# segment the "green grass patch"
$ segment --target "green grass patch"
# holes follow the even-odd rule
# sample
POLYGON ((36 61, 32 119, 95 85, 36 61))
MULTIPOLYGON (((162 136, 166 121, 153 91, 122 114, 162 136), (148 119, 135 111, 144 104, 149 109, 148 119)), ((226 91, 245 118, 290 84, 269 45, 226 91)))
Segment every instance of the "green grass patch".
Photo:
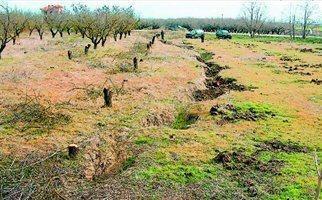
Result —
POLYGON ((299 38, 301 37, 297 37, 294 39, 289 38, 291 37, 285 36, 267 36, 263 35, 252 38, 250 36, 246 35, 235 34, 232 36, 233 40, 240 41, 250 41, 266 43, 274 42, 278 43, 279 42, 293 42, 303 44, 322 44, 322 37, 308 37, 305 39, 299 38))
POLYGON ((200 55, 201 59, 205 60, 203 61, 208 61, 212 59, 213 57, 212 58, 213 54, 210 52, 201 52, 200 55))
POLYGON ((161 181, 172 184, 186 184, 193 183, 214 177, 216 174, 216 170, 214 167, 210 166, 203 167, 199 167, 191 165, 177 164, 166 164, 168 165, 160 166, 152 166, 138 174, 138 178, 141 179, 146 180, 151 182, 152 180, 161 181))
POLYGON ((128 158, 124 161, 122 168, 123 172, 124 171, 131 167, 135 164, 136 160, 136 157, 134 156, 132 156, 128 158))
POLYGON ((176 116, 174 121, 172 125, 172 128, 177 129, 187 129, 198 120, 199 116, 195 114, 190 113, 185 109, 181 108, 183 109, 180 109, 177 116, 176 116))
POLYGON ((134 142, 135 144, 141 146, 139 145, 151 144, 153 143, 153 139, 147 136, 139 136, 134 142))

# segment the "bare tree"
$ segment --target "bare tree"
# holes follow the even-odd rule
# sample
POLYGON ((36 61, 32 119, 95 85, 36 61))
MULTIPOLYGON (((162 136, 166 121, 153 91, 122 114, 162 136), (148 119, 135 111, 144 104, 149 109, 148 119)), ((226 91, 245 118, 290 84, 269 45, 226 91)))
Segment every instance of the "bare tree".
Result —
POLYGON ((303 12, 302 31, 302 37, 304 40, 307 36, 307 31, 308 27, 311 22, 311 18, 314 11, 315 6, 312 2, 312 0, 305 0, 300 7, 303 12))
POLYGON ((294 39, 295 37, 295 33, 296 17, 296 12, 293 5, 291 4, 290 4, 288 24, 289 33, 291 38, 294 39))
POLYGON ((8 43, 15 37, 15 31, 12 15, 12 13, 8 6, 0 5, 0 10, 1 8, 0 15, 0 58, 1 60, 1 55, 7 44, 8 43))
POLYGON ((264 4, 260 3, 257 1, 251 1, 253 2, 249 2, 243 5, 242 14, 242 18, 248 31, 249 32, 251 37, 255 37, 255 33, 257 33, 260 31, 264 24, 265 20, 265 8, 264 4))

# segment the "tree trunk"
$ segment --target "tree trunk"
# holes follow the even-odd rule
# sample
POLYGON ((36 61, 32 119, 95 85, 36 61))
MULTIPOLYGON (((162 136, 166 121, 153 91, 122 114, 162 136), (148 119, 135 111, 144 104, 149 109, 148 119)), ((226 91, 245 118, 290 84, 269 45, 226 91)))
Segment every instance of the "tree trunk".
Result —
POLYGON ((307 22, 307 8, 305 8, 304 15, 303 30, 302 35, 302 39, 305 39, 306 37, 307 22))
POLYGON ((68 59, 71 60, 72 58, 72 51, 68 50, 68 59))
POLYGON ((117 41, 117 34, 114 34, 113 38, 114 36, 114 41, 117 41))
POLYGON ((51 29, 50 30, 52 37, 52 38, 56 38, 55 37, 57 33, 57 30, 56 32, 51 29))
POLYGON ((34 30, 35 29, 31 29, 30 31, 29 29, 29 36, 31 36, 34 30))
POLYGON ((295 39, 295 15, 293 15, 292 28, 292 39, 295 39))
POLYGON ((14 46, 16 43, 16 37, 14 37, 12 38, 13 44, 14 46))
POLYGON ((250 34, 251 38, 254 38, 255 34, 255 31, 253 29, 250 34))
POLYGON ((123 35, 123 33, 120 33, 119 38, 119 40, 121 40, 123 35))
POLYGON ((60 36, 63 37, 63 31, 59 31, 60 36))
POLYGON ((104 47, 107 39, 107 37, 103 38, 102 38, 101 44, 103 48, 104 47))
POLYGON ((69 27, 67 30, 68 35, 72 34, 71 33, 69 27))
POLYGON ((134 71, 136 71, 138 67, 138 61, 136 57, 134 57, 133 60, 134 71))
POLYGON ((6 45, 7 44, 2 44, 0 47, 0 59, 3 57, 1 56, 4 49, 5 49, 6 45))
POLYGON ((112 92, 108 89, 104 88, 103 90, 104 100, 104 105, 108 107, 111 107, 112 105, 112 92))

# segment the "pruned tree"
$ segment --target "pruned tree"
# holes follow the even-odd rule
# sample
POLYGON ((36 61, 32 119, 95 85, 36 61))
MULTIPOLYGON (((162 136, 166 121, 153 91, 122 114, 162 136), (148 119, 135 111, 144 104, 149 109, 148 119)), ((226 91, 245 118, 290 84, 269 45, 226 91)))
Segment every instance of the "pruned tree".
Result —
POLYGON ((43 16, 39 14, 34 17, 35 24, 35 28, 40 38, 41 41, 43 39, 43 35, 47 26, 45 25, 47 25, 45 21, 43 16))
POLYGON ((107 6, 103 6, 103 7, 96 10, 97 13, 100 17, 102 26, 101 30, 102 30, 101 36, 102 34, 101 45, 104 47, 108 36, 110 36, 113 31, 116 27, 118 20, 118 13, 113 9, 111 9, 107 6))
POLYGON ((51 32, 52 38, 54 38, 58 32, 59 34, 60 32, 60 36, 63 37, 63 32, 65 29, 66 24, 65 17, 64 13, 54 12, 50 13, 44 13, 44 19, 50 32, 51 32))
POLYGON ((27 28, 29 32, 29 36, 31 36, 33 32, 36 28, 35 29, 36 24, 36 20, 35 19, 37 15, 33 13, 26 13, 27 15, 28 21, 26 27, 27 28))
POLYGON ((76 33, 80 32, 82 36, 82 38, 85 38, 85 34, 87 23, 89 16, 89 12, 90 12, 89 8, 85 5, 80 4, 74 5, 76 4, 72 5, 73 14, 72 23, 73 29, 74 29, 76 33))
POLYGON ((257 1, 253 1, 243 5, 242 14, 242 18, 249 33, 251 37, 254 37, 256 32, 257 34, 263 26, 265 21, 265 6, 261 3, 257 1))
POLYGON ((93 44, 95 50, 100 42, 102 46, 104 46, 109 36, 113 35, 114 39, 116 39, 116 35, 120 33, 120 40, 124 33, 127 33, 135 27, 133 22, 136 22, 133 9, 131 7, 127 8, 122 8, 115 6, 111 8, 107 6, 104 6, 95 10, 91 10, 85 5, 79 5, 73 5, 74 20, 74 27, 81 33, 83 37, 90 39, 93 44))
POLYGON ((14 45, 16 42, 16 38, 19 37, 20 33, 24 30, 27 24, 28 20, 27 15, 21 11, 20 11, 16 9, 11 11, 11 15, 12 21, 11 19, 12 26, 14 30, 14 33, 12 39, 14 45))

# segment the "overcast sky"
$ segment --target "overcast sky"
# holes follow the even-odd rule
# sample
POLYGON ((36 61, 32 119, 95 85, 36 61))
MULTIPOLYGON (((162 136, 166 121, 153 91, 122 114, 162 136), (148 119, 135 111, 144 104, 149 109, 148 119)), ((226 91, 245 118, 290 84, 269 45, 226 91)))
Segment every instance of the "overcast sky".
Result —
MULTIPOLYGON (((105 5, 133 6, 136 12, 142 18, 167 18, 190 17, 198 17, 202 18, 207 17, 219 17, 223 14, 224 17, 230 17, 235 18, 239 16, 242 5, 247 1, 229 0, 224 1, 208 0, 166 0, 107 0, 103 1, 91 0, 86 1, 68 0, 3 0, 9 4, 9 6, 21 8, 27 10, 39 10, 39 8, 50 4, 59 4, 64 6, 68 6, 79 3, 85 4, 92 8, 94 8, 105 5)), ((291 3, 294 5, 298 5, 301 1, 279 0, 271 0, 269 1, 263 1, 267 6, 267 13, 271 19, 282 20, 284 12, 286 16, 291 3)), ((314 1, 317 7, 314 18, 321 21, 322 15, 322 0, 318 1, 314 1)))

